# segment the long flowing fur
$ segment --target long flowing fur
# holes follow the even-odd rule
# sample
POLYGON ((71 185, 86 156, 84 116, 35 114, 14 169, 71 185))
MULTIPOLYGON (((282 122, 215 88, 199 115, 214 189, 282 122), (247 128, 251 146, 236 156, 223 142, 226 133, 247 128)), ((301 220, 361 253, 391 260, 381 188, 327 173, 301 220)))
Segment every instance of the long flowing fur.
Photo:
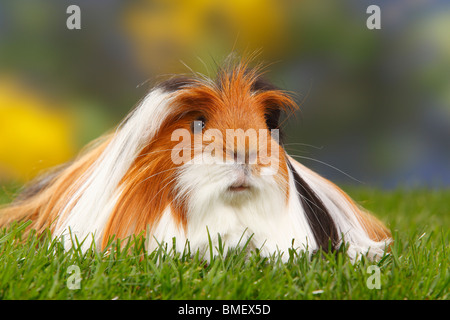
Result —
MULTIPOLYGON (((195 150, 206 150, 205 142, 195 143, 196 134, 192 133, 194 143, 182 146, 191 161, 179 165, 170 160, 179 143, 173 139, 172 133, 178 129, 190 129, 195 120, 202 119, 206 128, 214 128, 223 133, 228 129, 278 129, 280 113, 293 112, 297 107, 289 95, 263 80, 259 68, 249 68, 246 61, 220 69, 216 81, 198 76, 172 78, 153 88, 114 132, 96 141, 73 162, 49 172, 24 191, 14 202, 0 211, 0 227, 15 221, 32 220, 30 227, 40 232, 50 229, 54 237, 62 237, 68 249, 76 238, 86 250, 92 242, 102 249, 112 237, 123 239, 143 232, 147 235, 147 249, 152 250, 161 242, 171 242, 175 237, 177 248, 181 251, 188 240, 191 249, 207 252, 211 240, 215 245, 220 238, 228 247, 249 243, 249 248, 258 248, 263 255, 286 251, 291 248, 313 252, 321 248, 334 250, 346 242, 349 256, 354 260, 363 253, 374 259, 381 257, 390 241, 390 232, 380 221, 357 205, 338 187, 307 168, 285 153, 281 143, 272 144, 276 136, 268 137, 269 155, 262 155, 258 146, 248 146, 244 156, 257 155, 257 164, 218 164, 213 161, 198 163, 195 150), (263 160, 275 161, 277 170, 264 164, 263 160)), ((239 153, 236 146, 218 138, 211 143, 221 154, 210 155, 211 160, 220 156, 234 160, 239 153)))

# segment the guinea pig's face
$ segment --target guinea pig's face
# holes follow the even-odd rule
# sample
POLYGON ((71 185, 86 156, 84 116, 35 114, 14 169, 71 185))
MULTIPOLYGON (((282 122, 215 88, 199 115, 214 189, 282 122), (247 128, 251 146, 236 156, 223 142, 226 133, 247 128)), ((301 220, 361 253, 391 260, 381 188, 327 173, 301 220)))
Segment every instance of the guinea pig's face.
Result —
POLYGON ((287 168, 284 151, 279 142, 279 118, 282 105, 291 102, 283 93, 265 84, 258 83, 258 79, 249 80, 231 76, 222 82, 220 86, 209 86, 196 83, 174 92, 174 103, 176 111, 172 116, 169 125, 163 130, 170 133, 171 162, 177 169, 176 181, 175 185, 179 195, 195 195, 211 201, 219 200, 237 205, 243 201, 247 201, 270 189, 287 193, 288 187, 287 168))

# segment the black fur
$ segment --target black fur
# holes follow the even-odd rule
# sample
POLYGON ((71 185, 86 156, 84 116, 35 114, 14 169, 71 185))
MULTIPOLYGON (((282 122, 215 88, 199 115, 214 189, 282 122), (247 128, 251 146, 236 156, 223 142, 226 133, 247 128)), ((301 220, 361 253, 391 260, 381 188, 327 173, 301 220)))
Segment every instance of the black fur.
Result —
POLYGON ((162 82, 157 85, 157 88, 160 88, 167 92, 174 92, 181 89, 197 84, 196 80, 193 80, 195 79, 184 76, 180 76, 178 77, 174 77, 169 79, 162 82))
POLYGON ((289 160, 287 158, 287 163, 289 168, 293 173, 296 189, 300 200, 307 216, 308 221, 313 232, 317 244, 321 247, 324 252, 328 252, 329 250, 336 251, 339 240, 339 236, 333 220, 324 204, 316 194, 305 181, 304 181, 293 167, 289 160))
POLYGON ((68 167, 71 163, 69 163, 58 166, 50 170, 43 175, 38 177, 23 188, 15 198, 12 204, 13 205, 29 199, 36 195, 49 186, 50 186, 53 181, 64 169, 68 167))

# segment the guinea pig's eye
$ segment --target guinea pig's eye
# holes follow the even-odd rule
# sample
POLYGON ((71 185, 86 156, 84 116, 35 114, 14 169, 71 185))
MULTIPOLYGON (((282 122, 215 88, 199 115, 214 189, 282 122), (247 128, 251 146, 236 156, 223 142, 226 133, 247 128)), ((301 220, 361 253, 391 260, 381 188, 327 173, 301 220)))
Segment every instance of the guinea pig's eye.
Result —
POLYGON ((206 119, 202 116, 198 118, 191 123, 191 130, 194 134, 196 133, 200 133, 205 127, 205 125, 206 119))

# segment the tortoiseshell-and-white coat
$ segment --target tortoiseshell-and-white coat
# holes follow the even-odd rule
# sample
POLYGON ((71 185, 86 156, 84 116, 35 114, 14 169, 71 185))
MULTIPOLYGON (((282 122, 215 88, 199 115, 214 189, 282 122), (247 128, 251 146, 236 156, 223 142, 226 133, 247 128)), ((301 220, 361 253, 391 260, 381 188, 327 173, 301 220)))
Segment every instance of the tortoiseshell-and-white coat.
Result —
MULTIPOLYGON (((0 227, 15 221, 32 220, 30 227, 40 233, 49 228, 54 237, 63 236, 66 248, 71 247, 75 236, 86 250, 94 241, 97 248, 104 248, 112 236, 121 239, 144 232, 147 237, 147 250, 154 250, 162 241, 171 244, 175 236, 177 249, 183 251, 187 240, 192 251, 209 252, 209 237, 216 248, 219 235, 227 247, 242 245, 251 237, 248 248, 259 248, 262 255, 268 256, 276 252, 284 253, 282 257, 286 259, 290 248, 312 252, 320 249, 337 248, 345 242, 348 247, 347 252, 351 259, 356 259, 362 254, 374 260, 382 256, 391 240, 390 232, 381 222, 357 205, 338 187, 296 161, 286 153, 281 142, 276 144, 278 157, 270 160, 277 162, 277 173, 262 163, 257 145, 247 145, 244 153, 258 156, 256 163, 231 164, 189 162, 178 164, 171 161, 172 150, 180 141, 173 141, 172 133, 181 127, 190 131, 195 142, 192 124, 201 120, 202 130, 217 129, 225 135, 226 129, 278 129, 281 112, 293 112, 297 107, 289 95, 263 80, 257 68, 249 68, 247 63, 241 62, 221 69, 214 80, 196 76, 172 78, 154 87, 113 133, 105 135, 93 143, 75 160, 52 171, 38 179, 21 193, 14 202, 0 210, 0 227)), ((236 157, 235 145, 219 139, 212 142, 228 160, 236 157)))

